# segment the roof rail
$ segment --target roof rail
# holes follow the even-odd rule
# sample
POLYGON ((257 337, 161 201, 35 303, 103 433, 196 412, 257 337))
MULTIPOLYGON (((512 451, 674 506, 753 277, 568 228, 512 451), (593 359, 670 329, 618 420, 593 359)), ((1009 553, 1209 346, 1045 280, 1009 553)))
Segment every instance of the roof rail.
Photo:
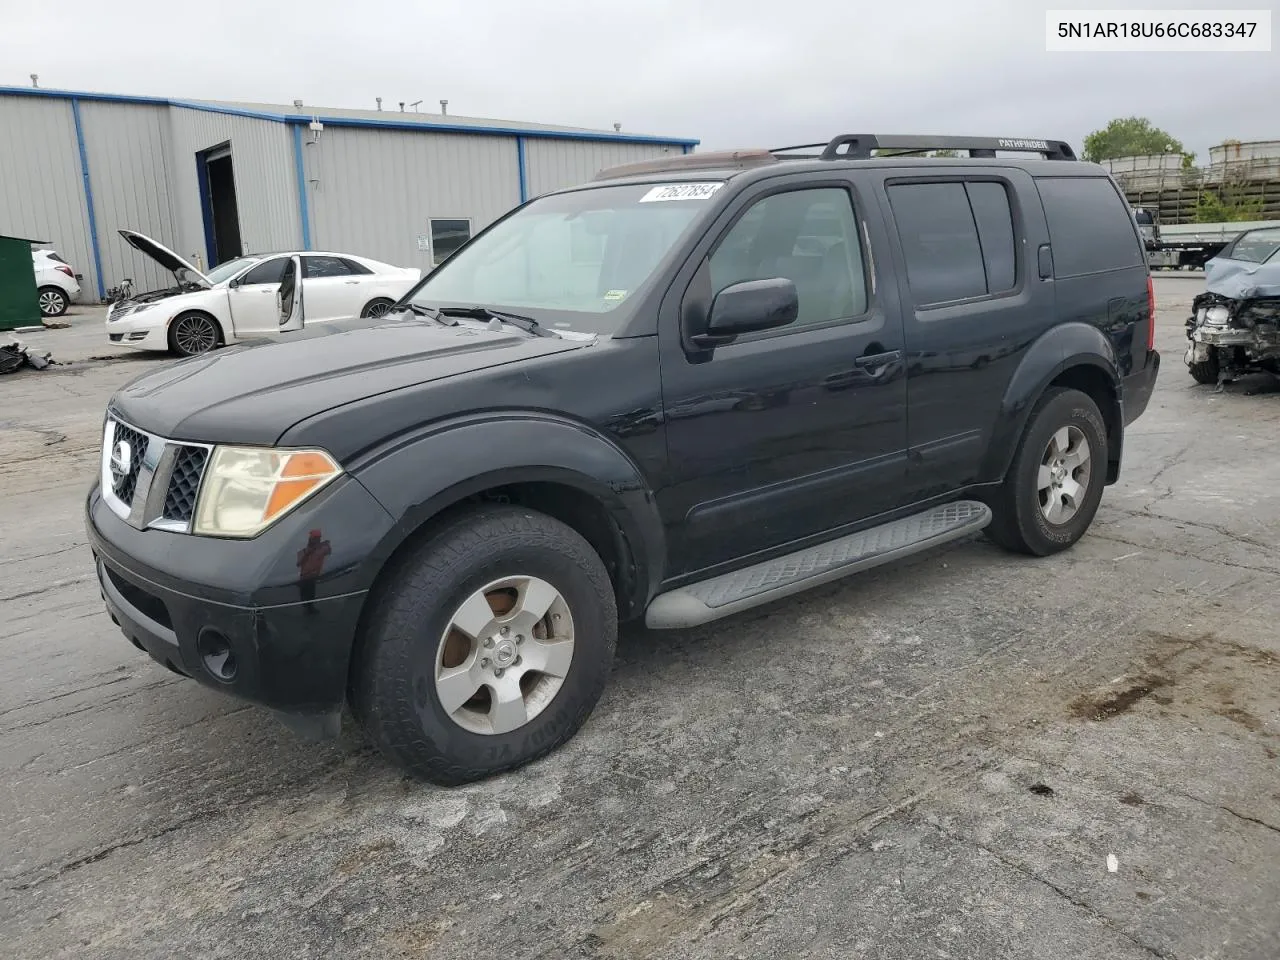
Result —
POLYGON ((997 151, 1036 153, 1047 159, 1062 160, 1077 160, 1076 155, 1068 143, 1058 140, 987 137, 852 134, 843 134, 826 143, 808 144, 779 148, 771 152, 777 156, 789 154, 796 159, 802 158, 827 160, 842 159, 870 159, 874 150, 891 150, 898 154, 921 153, 936 150, 966 151, 971 158, 994 158, 997 151), (819 153, 797 153, 817 149, 819 153))
POLYGON ((770 151, 762 149, 716 151, 659 158, 616 165, 601 169, 593 179, 601 180, 663 172, 705 169, 742 169, 779 162, 770 151))

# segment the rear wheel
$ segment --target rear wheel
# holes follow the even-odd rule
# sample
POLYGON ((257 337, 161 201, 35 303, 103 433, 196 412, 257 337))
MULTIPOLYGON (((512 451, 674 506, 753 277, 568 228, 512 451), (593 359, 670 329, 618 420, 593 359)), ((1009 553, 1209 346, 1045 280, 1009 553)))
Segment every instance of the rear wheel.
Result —
POLYGON ((181 314, 173 320, 170 326, 168 338, 171 351, 181 356, 194 356, 211 351, 218 346, 222 338, 220 326, 213 318, 206 314, 195 312, 181 314))
POLYGON ((988 538, 1009 550, 1043 557, 1069 548, 1085 534, 1096 513, 1103 493, 1107 464, 1107 431, 1097 404, 1085 393, 1072 389, 1052 388, 1038 402, 1002 487, 991 501, 993 520, 986 529, 988 538))
POLYGON ((380 317, 386 314, 393 304, 393 301, 387 298, 376 298, 364 306, 360 317, 369 318, 375 318, 380 317))
POLYGON ((69 302, 65 292, 58 287, 41 287, 38 292, 38 302, 41 314, 45 317, 55 317, 64 314, 68 308, 69 302))
POLYGON ((353 710, 383 754, 412 774, 442 785, 462 784, 521 766, 557 749, 577 732, 600 698, 609 673, 617 637, 617 606, 605 565, 584 538, 562 522, 527 509, 505 506, 483 508, 460 515, 396 565, 370 602, 373 615, 364 631, 352 683, 353 710))

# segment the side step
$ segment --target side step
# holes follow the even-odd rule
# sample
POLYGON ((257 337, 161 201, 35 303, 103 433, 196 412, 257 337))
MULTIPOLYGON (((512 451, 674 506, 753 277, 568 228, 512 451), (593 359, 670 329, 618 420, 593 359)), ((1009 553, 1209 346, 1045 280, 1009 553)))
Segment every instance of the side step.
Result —
POLYGON ((677 629, 700 625, 786 597, 851 574, 905 557, 981 530, 992 520, 988 506, 975 501, 957 501, 932 508, 927 511, 658 595, 647 608, 645 622, 650 629, 677 629))

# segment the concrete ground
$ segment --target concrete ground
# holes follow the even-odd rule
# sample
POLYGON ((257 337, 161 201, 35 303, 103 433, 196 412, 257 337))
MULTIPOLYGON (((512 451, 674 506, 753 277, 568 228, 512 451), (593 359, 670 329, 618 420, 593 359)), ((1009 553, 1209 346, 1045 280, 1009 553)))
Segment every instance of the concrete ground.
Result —
MULTIPOLYGON (((96 468, 102 407, 110 392, 154 360, 86 361, 0 379, 0 942, 4 956, 99 958, 521 957, 850 958, 1273 960, 1280 955, 1280 684, 1280 397, 1195 386, 1181 361, 1184 315, 1200 279, 1157 279, 1164 370, 1149 410, 1128 434, 1123 480, 1108 490, 1092 533, 1067 554, 1039 561, 1007 556, 978 537, 701 630, 625 635, 610 689, 581 734, 548 760, 488 782, 448 791, 399 778, 350 730, 335 744, 301 742, 266 714, 174 676, 129 646, 102 610, 82 529, 81 503, 96 468)), ((76 354, 78 329, 37 334, 57 356, 76 354)))

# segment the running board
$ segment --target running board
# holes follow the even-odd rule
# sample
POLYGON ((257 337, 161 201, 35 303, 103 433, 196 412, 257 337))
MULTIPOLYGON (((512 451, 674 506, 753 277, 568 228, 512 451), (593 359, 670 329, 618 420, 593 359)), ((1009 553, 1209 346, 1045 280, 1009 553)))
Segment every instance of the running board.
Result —
POLYGON ((981 530, 992 520, 988 506, 974 501, 959 501, 941 505, 921 513, 811 547, 746 568, 660 594, 648 606, 644 622, 650 629, 678 629, 700 625, 786 597, 837 579, 914 554, 981 530))

